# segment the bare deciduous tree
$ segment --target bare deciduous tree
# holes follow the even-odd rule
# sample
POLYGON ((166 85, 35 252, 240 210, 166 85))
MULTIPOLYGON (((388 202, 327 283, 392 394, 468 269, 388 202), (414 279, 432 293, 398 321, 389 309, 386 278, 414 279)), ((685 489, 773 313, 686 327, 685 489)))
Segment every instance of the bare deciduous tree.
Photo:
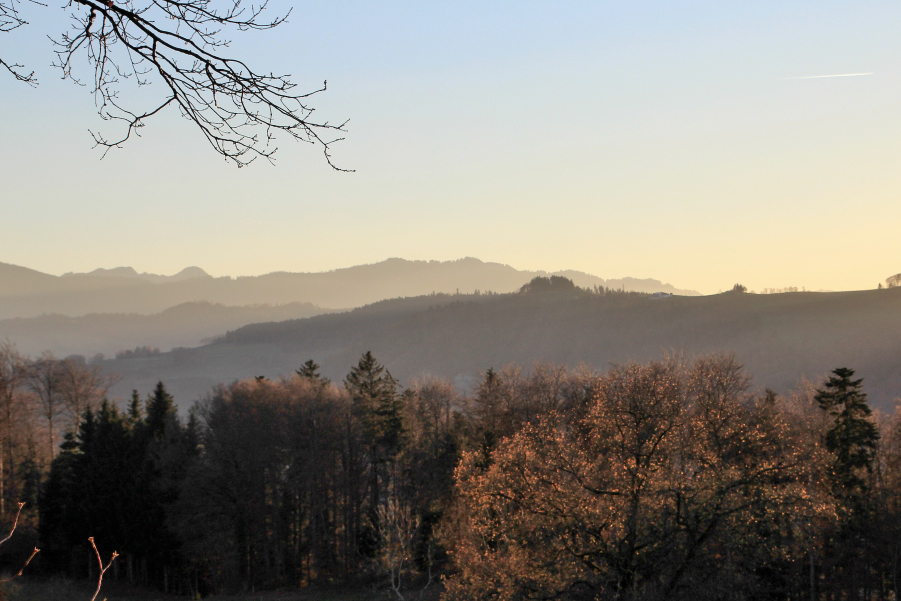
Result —
POLYGON ((27 385, 37 398, 42 416, 46 419, 48 430, 49 457, 52 461, 55 454, 55 441, 56 431, 60 426, 60 418, 67 414, 70 421, 69 425, 74 431, 78 427, 81 417, 86 410, 95 406, 103 399, 115 379, 103 374, 99 367, 87 365, 84 361, 74 357, 61 360, 48 351, 29 363, 27 374, 27 385))
POLYGON ((28 375, 28 386, 38 399, 41 413, 47 422, 48 430, 48 441, 49 461, 53 459, 55 455, 56 428, 58 427, 58 419, 64 408, 64 399, 62 395, 64 384, 64 372, 62 368, 62 362, 57 359, 49 352, 45 352, 31 363, 28 375))
POLYGON ((25 361, 10 342, 5 341, 0 344, 0 423, 3 427, 0 431, 0 516, 5 515, 6 511, 5 501, 8 493, 16 497, 16 485, 15 480, 16 470, 13 437, 13 431, 14 409, 17 391, 27 375, 27 367, 25 361), (4 467, 9 469, 9 492, 5 488, 4 467))
MULTIPOLYGON (((267 19, 263 14, 268 2, 247 6, 240 0, 202 0, 71 0, 64 5, 72 19, 71 29, 52 39, 63 78, 91 87, 101 118, 121 123, 124 129, 114 137, 91 131, 96 145, 105 152, 124 143, 150 119, 168 107, 177 107, 181 115, 193 123, 219 155, 241 167, 261 156, 271 160, 277 148, 272 144, 278 131, 321 148, 329 165, 344 172, 331 161, 330 146, 340 140, 346 122, 334 123, 314 118, 309 99, 327 86, 301 93, 287 76, 252 69, 245 61, 225 54, 229 41, 223 31, 269 30, 285 22, 288 14, 267 19), (140 110, 126 105, 120 96, 120 87, 127 82, 141 88, 155 81, 165 91, 140 110), (90 83, 84 84, 76 73, 85 62, 89 68, 90 83)), ((0 0, 0 34, 30 24, 21 14, 21 0, 0 0)), ((0 64, 19 81, 36 86, 35 72, 28 72, 22 64, 0 60, 0 64)), ((36 6, 47 7, 38 0, 27 0, 36 6)))
POLYGON ((400 601, 404 601, 402 577, 410 571, 410 564, 413 558, 413 550, 414 542, 420 523, 419 517, 413 514, 410 509, 399 501, 396 496, 392 495, 385 504, 378 507, 380 546, 379 565, 389 576, 391 589, 400 601))
POLYGON ((73 430, 77 428, 83 414, 88 408, 92 408, 102 400, 115 379, 103 373, 99 366, 93 365, 87 365, 84 361, 77 358, 68 358, 60 362, 61 397, 72 422, 73 430))

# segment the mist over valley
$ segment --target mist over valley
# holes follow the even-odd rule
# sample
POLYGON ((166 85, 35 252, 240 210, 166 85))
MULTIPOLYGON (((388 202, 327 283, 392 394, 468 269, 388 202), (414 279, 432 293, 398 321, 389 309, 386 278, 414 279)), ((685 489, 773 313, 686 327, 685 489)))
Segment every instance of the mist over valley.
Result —
POLYGON ((432 295, 383 301, 347 312, 289 321, 248 325, 231 331, 210 344, 151 357, 102 362, 105 370, 123 375, 114 392, 125 397, 132 386, 146 391, 161 378, 182 404, 206 395, 214 385, 244 378, 289 376, 310 358, 321 364, 322 374, 339 383, 362 354, 370 350, 404 386, 425 375, 444 377, 464 391, 471 390, 486 370, 515 363, 528 369, 535 362, 587 367, 600 372, 617 363, 650 361, 672 352, 690 357, 717 352, 734 353, 752 376, 755 385, 786 393, 804 378, 816 381, 836 365, 853 365, 865 379, 873 405, 889 410, 901 387, 901 288, 858 292, 757 294, 731 292, 699 297, 659 296, 611 292, 605 295, 583 290, 495 295, 432 295))

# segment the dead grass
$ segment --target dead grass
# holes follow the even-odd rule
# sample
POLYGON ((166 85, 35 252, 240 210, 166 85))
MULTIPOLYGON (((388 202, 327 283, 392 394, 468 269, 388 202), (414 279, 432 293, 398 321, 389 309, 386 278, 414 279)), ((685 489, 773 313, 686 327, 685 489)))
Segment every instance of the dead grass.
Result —
MULTIPOLYGON (((219 595, 205 598, 204 601, 387 601, 392 598, 384 591, 378 591, 355 589, 309 588, 296 591, 273 592, 233 595, 219 595)), ((95 590, 89 582, 73 581, 62 579, 21 579, 17 580, 7 601, 88 601, 95 590)), ((115 601, 185 601, 190 597, 170 595, 125 586, 121 584, 105 582, 98 600, 115 601)), ((423 601, 432 601, 432 596, 427 594, 423 601)), ((416 593, 410 599, 419 599, 416 593)))

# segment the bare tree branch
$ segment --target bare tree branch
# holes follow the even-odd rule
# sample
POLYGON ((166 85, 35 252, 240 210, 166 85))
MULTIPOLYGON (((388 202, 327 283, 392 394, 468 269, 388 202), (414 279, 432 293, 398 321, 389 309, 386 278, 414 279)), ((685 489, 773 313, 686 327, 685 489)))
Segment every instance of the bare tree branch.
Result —
MULTIPOLYGON (((31 554, 16 574, 8 578, 0 579, 0 583, 8 583, 22 575, 24 570, 33 558, 40 550, 35 547, 31 554)), ((0 545, 6 543, 12 536, 15 532, 22 509, 26 503, 20 501, 11 531, 7 536, 0 541, 0 545)))
MULTIPOLYGON (((313 91, 299 92, 288 76, 255 71, 242 60, 224 54, 230 40, 223 37, 223 30, 269 30, 284 23, 288 15, 267 19, 263 15, 268 3, 246 6, 239 0, 68 0, 72 28, 52 40, 63 77, 92 89, 101 118, 123 124, 121 135, 109 137, 91 130, 96 146, 103 149, 103 155, 127 142, 151 118, 170 106, 176 106, 183 117, 193 122, 216 152, 240 167, 262 156, 273 161, 276 134, 282 133, 321 148, 328 164, 337 170, 348 171, 332 163, 331 146, 341 140, 347 122, 332 123, 314 118, 308 98, 326 90, 326 83, 313 91), (163 92, 147 110, 132 110, 120 97, 120 87, 128 80, 139 88, 154 82, 163 84, 163 92), (76 65, 82 65, 84 57, 92 70, 89 83, 83 83, 76 75, 76 65), (213 2, 224 2, 222 9, 213 2)), ((0 32, 10 31, 26 24, 17 9, 18 0, 0 0, 0 32)), ((24 74, 21 65, 0 61, 18 80, 36 84, 33 74, 24 74)))
MULTIPOLYGON (((0 33, 7 33, 29 23, 20 15, 17 5, 19 0, 0 0, 0 33)), ((37 81, 34 76, 34 72, 28 73, 23 72, 24 66, 17 63, 9 63, 0 58, 0 65, 4 68, 18 80, 27 84, 33 87, 37 85, 37 81)))
MULTIPOLYGON (((93 536, 89 540, 97 558, 100 570, 99 574, 97 587, 91 601, 95 601, 101 589, 103 576, 118 556, 118 553, 114 551, 111 556, 109 562, 104 566, 99 552, 95 544, 93 536)), ((22 575, 24 570, 31 561, 40 551, 38 548, 34 548, 31 554, 17 573, 10 578, 0 579, 0 583, 8 583, 22 575)), ((11 531, 7 536, 0 541, 1 546, 10 539, 16 530, 21 512, 26 503, 20 501, 11 531)))
POLYGON ((102 584, 102 579, 104 574, 109 568, 114 560, 118 557, 118 553, 114 550, 108 563, 104 566, 99 552, 95 544, 93 536, 88 538, 94 551, 97 559, 100 571, 96 591, 90 601, 95 601, 100 591, 102 584))

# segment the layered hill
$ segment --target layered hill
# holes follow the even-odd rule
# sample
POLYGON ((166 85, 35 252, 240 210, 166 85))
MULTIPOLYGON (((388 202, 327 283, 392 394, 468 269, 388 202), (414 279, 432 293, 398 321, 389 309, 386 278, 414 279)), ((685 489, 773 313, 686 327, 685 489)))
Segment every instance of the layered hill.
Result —
POLYGON ((404 384, 425 373, 448 378, 464 389, 474 385, 481 371, 515 362, 527 366, 538 360, 605 370, 611 363, 659 358, 667 351, 693 355, 715 352, 735 352, 758 384, 784 393, 804 377, 816 380, 836 366, 856 368, 875 404, 887 408, 901 390, 901 289, 852 292, 822 293, 805 292, 765 295, 730 293, 701 297, 654 297, 636 294, 595 294, 582 291, 495 295, 433 295, 379 302, 353 311, 277 323, 251 325, 232 331, 214 344, 153 357, 104 362, 104 369, 121 374, 129 386, 147 390, 161 378, 184 405, 207 393, 214 384, 261 375, 272 378, 290 373, 310 357, 321 364, 324 374, 338 382, 368 349, 404 384))
POLYGON ((182 303, 153 315, 127 314, 93 314, 77 317, 55 314, 36 317, 0 320, 0 340, 8 339, 14 342, 20 352, 33 356, 49 349, 58 356, 77 354, 90 358, 99 353, 113 357, 117 352, 141 346, 154 347, 167 351, 175 347, 198 346, 227 331, 252 323, 289 320, 320 314, 326 311, 310 303, 293 303, 275 306, 263 305, 236 307, 204 302, 182 303))
MULTIPOLYGON (((293 273, 281 272, 258 276, 213 278, 198 268, 189 268, 174 276, 141 275, 131 268, 119 268, 57 277, 12 265, 0 264, 0 319, 35 317, 45 314, 76 316, 100 313, 126 313, 153 314, 183 303, 203 301, 231 306, 240 306, 264 304, 277 305, 302 302, 330 309, 352 308, 390 298, 415 296, 432 293, 470 293, 476 291, 513 292, 537 275, 551 275, 544 272, 516 270, 510 266, 468 258, 455 261, 412 261, 396 259, 320 273, 293 273)), ((619 289, 680 294, 698 294, 690 290, 682 290, 656 280, 628 278, 608 280, 580 272, 558 272, 583 287, 602 286, 619 289)))

